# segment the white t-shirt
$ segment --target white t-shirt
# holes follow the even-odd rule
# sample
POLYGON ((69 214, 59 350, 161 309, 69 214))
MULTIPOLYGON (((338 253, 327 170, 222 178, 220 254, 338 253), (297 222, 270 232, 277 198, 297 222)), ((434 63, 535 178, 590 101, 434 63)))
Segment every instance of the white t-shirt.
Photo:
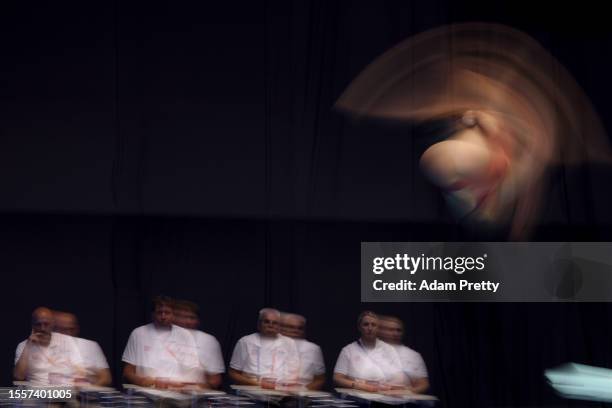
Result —
POLYGON ((334 369, 334 373, 340 373, 355 379, 401 384, 405 383, 399 357, 395 349, 390 345, 382 341, 377 340, 374 347, 370 349, 365 347, 359 340, 344 347, 339 356, 334 369))
POLYGON ((273 339, 264 337, 257 333, 242 337, 237 343, 234 349, 230 363, 230 367, 256 377, 261 378, 267 377, 282 381, 292 381, 297 380, 299 368, 299 359, 296 344, 291 338, 280 335, 273 339))
POLYGON ((97 369, 108 369, 109 366, 102 350, 98 343, 94 341, 82 338, 74 337, 73 338, 75 341, 80 353, 83 360, 83 363, 86 368, 97 369))
POLYGON ((137 375, 155 378, 162 378, 173 381, 186 382, 203 382, 204 371, 199 362, 197 348, 194 338, 188 330, 174 325, 169 330, 157 329, 153 323, 136 328, 131 334, 122 357, 123 361, 135 366, 137 375))
POLYGON ((325 374, 325 366, 322 353, 321 348, 317 345, 304 339, 293 339, 295 342, 298 350, 300 366, 299 367, 299 379, 301 380, 310 382, 317 375, 325 374))
POLYGON ((225 368, 220 345, 216 338, 213 336, 204 332, 196 330, 190 330, 190 332, 194 338, 197 346, 200 364, 208 374, 219 374, 224 372, 225 368))
POLYGON ((419 353, 404 345, 392 345, 397 352, 398 353, 404 374, 411 380, 419 378, 427 378, 428 374, 425 363, 422 357, 419 353))
MULTIPOLYGON (((81 375, 80 371, 83 366, 83 361, 75 341, 72 337, 58 333, 51 333, 51 340, 47 347, 31 343, 29 346, 29 351, 26 378, 31 384, 36 386, 59 385, 72 385, 74 377, 81 375)), ((15 357, 15 364, 17 363, 23 352, 28 340, 26 339, 17 346, 15 357)))

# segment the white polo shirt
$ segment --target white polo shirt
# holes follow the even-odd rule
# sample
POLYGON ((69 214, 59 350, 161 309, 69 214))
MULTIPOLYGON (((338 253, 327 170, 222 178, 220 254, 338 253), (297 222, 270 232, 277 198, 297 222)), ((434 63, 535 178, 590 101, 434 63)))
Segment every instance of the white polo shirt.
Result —
POLYGON ((403 375, 399 357, 395 349, 390 345, 377 339, 375 345, 372 349, 367 348, 358 340, 344 347, 339 356, 334 371, 352 378, 370 381, 377 381, 381 382, 403 384, 405 380, 403 375))
POLYGON ((410 381, 411 380, 422 378, 427 378, 428 374, 425 363, 420 353, 404 345, 392 345, 399 355, 403 371, 410 381))
POLYGON ((269 338, 262 336, 258 333, 253 334, 242 337, 237 343, 234 349, 230 363, 230 367, 258 378, 268 377, 283 381, 294 381, 298 379, 299 365, 299 358, 296 344, 291 338, 283 336, 279 334, 274 338, 269 338))
POLYGON ((138 375, 154 378, 164 378, 171 381, 184 382, 203 382, 204 371, 199 362, 197 347, 193 336, 188 330, 174 325, 169 330, 159 329, 152 323, 136 328, 131 334, 122 357, 123 361, 135 366, 138 375))
MULTIPOLYGON (((83 366, 83 361, 73 337, 53 332, 48 346, 43 346, 33 343, 29 345, 29 353, 28 357, 26 378, 31 384, 36 386, 59 385, 72 385, 74 377, 81 375, 80 371, 83 366)), ((15 356, 15 364, 17 363, 23 352, 28 340, 27 339, 18 344, 15 356)))
POLYGON ((299 379, 305 381, 310 382, 317 375, 325 374, 325 366, 322 353, 321 348, 317 345, 304 339, 293 339, 295 342, 298 350, 300 366, 299 367, 299 379))
POLYGON ((216 338, 213 336, 204 332, 196 330, 189 330, 196 342, 200 364, 207 373, 214 374, 219 374, 225 372, 225 368, 220 345, 216 338))

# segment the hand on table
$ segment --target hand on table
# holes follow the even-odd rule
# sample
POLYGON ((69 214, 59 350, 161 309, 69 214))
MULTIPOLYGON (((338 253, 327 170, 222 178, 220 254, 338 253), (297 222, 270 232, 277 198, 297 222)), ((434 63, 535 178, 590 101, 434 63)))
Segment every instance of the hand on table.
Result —
POLYGON ((184 384, 180 382, 173 381, 163 378, 155 378, 153 384, 155 388, 160 389, 176 389, 183 388, 184 384))
POLYGON ((276 382, 274 381, 275 382, 266 379, 262 379, 260 385, 262 388, 267 389, 275 389, 276 382))

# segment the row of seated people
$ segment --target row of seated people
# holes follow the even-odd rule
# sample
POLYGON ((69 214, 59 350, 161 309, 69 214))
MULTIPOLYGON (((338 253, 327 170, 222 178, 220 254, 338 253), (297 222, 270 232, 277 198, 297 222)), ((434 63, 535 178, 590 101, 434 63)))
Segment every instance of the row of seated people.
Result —
MULTIPOLYGON (((191 302, 174 300, 161 296, 154 299, 151 323, 134 329, 122 355, 124 381, 144 387, 175 388, 194 386, 204 388, 220 388, 225 368, 219 343, 212 335, 199 331, 198 306, 191 302)), ((305 339, 306 319, 302 316, 267 308, 259 311, 257 332, 243 337, 235 345, 227 373, 232 383, 244 385, 258 385, 264 388, 275 388, 279 386, 297 386, 313 390, 321 389, 325 382, 325 367, 321 348, 305 339)), ((101 348, 96 342, 78 337, 79 327, 75 315, 39 307, 32 314, 32 334, 17 346, 13 378, 36 385, 68 385, 89 384, 106 386, 111 384, 110 370, 101 348)), ((343 348, 335 365, 333 379, 337 386, 373 392, 395 389, 408 390, 415 393, 423 393, 429 386, 426 366, 419 353, 402 344, 403 326, 401 320, 367 311, 360 314, 357 324, 360 335, 359 339, 343 348)))

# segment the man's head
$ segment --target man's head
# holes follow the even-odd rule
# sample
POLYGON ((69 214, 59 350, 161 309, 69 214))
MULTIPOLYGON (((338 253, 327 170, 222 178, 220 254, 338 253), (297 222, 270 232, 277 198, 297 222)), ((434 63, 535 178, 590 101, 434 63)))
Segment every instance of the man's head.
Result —
POLYGON ((358 329, 361 335, 361 338, 366 341, 375 341, 377 337, 378 331, 378 316, 374 312, 368 311, 363 311, 359 316, 357 321, 358 325, 358 329))
POLYGON ((45 307, 38 307, 33 311, 32 316, 32 332, 38 335, 41 344, 49 344, 54 323, 53 314, 51 310, 45 307))
POLYGON ((378 337, 382 340, 390 344, 401 344, 402 339, 404 330, 403 323, 399 318, 391 316, 379 316, 378 337))
POLYGON ((75 315, 71 313, 64 312, 58 311, 53 311, 54 323, 54 331, 63 334, 75 337, 77 337, 79 333, 79 328, 78 321, 75 315))
POLYGON ((281 313, 278 310, 270 308, 265 308, 259 311, 258 328, 259 332, 262 336, 269 337, 275 337, 279 334, 281 313))
POLYGON ((280 333, 285 336, 293 338, 305 338, 305 330, 306 320, 303 316, 295 314, 287 313, 282 313, 281 316, 280 329, 280 333))
POLYGON ((174 302, 173 313, 174 311, 174 317, 173 321, 176 325, 184 328, 196 330, 199 325, 199 307, 194 303, 190 301, 184 300, 178 300, 174 302))
POLYGON ((161 295, 154 298, 152 304, 153 304, 153 308, 152 312, 153 322, 157 328, 171 328, 173 321, 173 300, 169 297, 161 295))

